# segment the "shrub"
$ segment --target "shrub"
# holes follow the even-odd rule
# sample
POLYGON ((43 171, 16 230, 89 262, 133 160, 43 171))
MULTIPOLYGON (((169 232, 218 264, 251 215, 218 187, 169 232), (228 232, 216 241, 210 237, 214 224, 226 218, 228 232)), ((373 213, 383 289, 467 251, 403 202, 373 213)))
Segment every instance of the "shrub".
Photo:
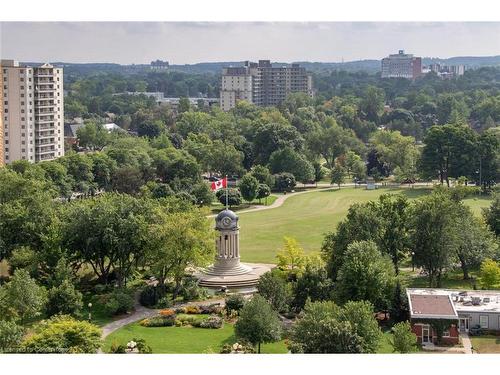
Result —
POLYGON ((185 313, 188 314, 200 314, 201 312, 201 308, 196 305, 185 306, 185 313))
POLYGON ((248 343, 244 341, 240 341, 239 343, 237 342, 233 344, 224 344, 220 352, 220 354, 229 354, 233 353, 240 354, 251 354, 255 353, 255 350, 252 344, 248 343))
POLYGON ((0 352, 15 352, 20 344, 24 334, 24 328, 11 321, 0 320, 0 352))
POLYGON ((178 320, 184 325, 191 325, 195 327, 199 325, 199 323, 201 320, 193 316, 181 316, 176 319, 178 320))
POLYGON ((186 312, 186 308, 184 307, 180 307, 175 309, 176 314, 185 314, 186 312))
POLYGON ((226 191, 227 189, 227 193, 228 203, 229 207, 241 205, 242 201, 242 197, 240 192, 238 189, 230 188, 222 188, 224 189, 220 189, 216 192, 216 196, 220 203, 224 205, 226 204, 226 191))
POLYGON ((175 312, 174 310, 170 309, 163 309, 165 310, 161 310, 159 314, 164 317, 174 317, 176 313, 175 312))
POLYGON ((204 328, 217 329, 222 328, 223 324, 223 319, 220 317, 215 315, 211 315, 211 316, 201 321, 200 328, 204 328))
POLYGON ((202 314, 221 314, 224 309, 223 307, 217 304, 214 304, 210 305, 199 305, 201 315, 202 314))
POLYGON ((85 321, 79 321, 69 316, 60 315, 49 319, 51 320, 41 322, 35 329, 35 333, 23 342, 22 349, 28 353, 96 353, 100 346, 101 342, 101 329, 95 325, 85 321))
POLYGON ((117 342, 113 342, 110 348, 110 353, 117 354, 125 354, 126 352, 127 347, 125 345, 116 343, 117 342))
POLYGON ((105 308, 109 315, 114 315, 123 314, 131 311, 134 305, 134 300, 132 296, 131 296, 129 292, 123 289, 115 289, 114 291, 106 296, 105 308))
POLYGON ((415 352, 417 347, 417 336, 412 332, 410 323, 406 321, 398 323, 392 328, 393 336, 391 342, 394 352, 405 353, 415 352))
POLYGON ((162 297, 155 306, 155 307, 160 308, 168 308, 172 306, 172 301, 166 296, 164 297, 162 297))
POLYGON ((183 324, 181 320, 177 319, 174 321, 174 325, 177 327, 181 327, 183 324))
POLYGON ((176 320, 168 316, 168 318, 160 316, 155 316, 157 317, 148 318, 143 320, 139 323, 141 326, 148 327, 164 327, 173 326, 175 321, 176 320))
POLYGON ((287 191, 291 190, 296 186, 296 182, 295 177, 293 174, 285 172, 277 174, 274 175, 275 183, 275 189, 279 191, 287 191))
POLYGON ((200 287, 197 280, 193 279, 188 279, 183 282, 182 288, 180 292, 182 296, 184 301, 188 301, 206 298, 208 295, 208 291, 204 288, 200 287))
POLYGON ((243 296, 239 294, 232 294, 234 295, 229 295, 225 300, 225 304, 227 312, 230 313, 231 311, 235 311, 239 312, 243 307, 245 303, 245 300, 243 296))

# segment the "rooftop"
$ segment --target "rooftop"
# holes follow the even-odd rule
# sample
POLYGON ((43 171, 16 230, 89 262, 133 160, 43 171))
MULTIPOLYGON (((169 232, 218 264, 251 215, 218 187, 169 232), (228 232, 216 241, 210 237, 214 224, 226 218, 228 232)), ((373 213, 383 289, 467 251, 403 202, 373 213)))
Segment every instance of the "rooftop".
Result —
POLYGON ((410 292, 409 297, 411 318, 444 318, 457 319, 457 314, 452 303, 449 295, 431 295, 411 294, 410 292))
POLYGON ((419 296, 447 296, 453 304, 454 308, 458 313, 463 312, 483 312, 500 313, 500 290, 468 290, 468 291, 456 289, 445 289, 423 288, 417 289, 407 289, 408 295, 412 297, 419 296))

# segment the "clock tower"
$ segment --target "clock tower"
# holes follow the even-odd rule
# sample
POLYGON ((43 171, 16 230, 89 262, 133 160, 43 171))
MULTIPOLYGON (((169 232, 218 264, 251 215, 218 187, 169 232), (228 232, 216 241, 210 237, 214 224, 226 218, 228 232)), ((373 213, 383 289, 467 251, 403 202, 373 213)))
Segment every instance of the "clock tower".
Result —
POLYGON ((231 210, 225 209, 218 214, 215 220, 216 224, 215 228, 218 232, 216 239, 216 254, 214 264, 210 267, 205 272, 209 274, 230 275, 238 275, 250 272, 252 268, 240 263, 239 229, 238 222, 238 216, 231 210))
POLYGON ((226 208, 217 215, 215 219, 215 228, 217 232, 216 242, 215 240, 216 253, 214 263, 205 269, 198 270, 195 274, 199 281, 199 285, 216 291, 234 292, 241 293, 254 293, 260 276, 271 269, 272 265, 260 264, 244 264, 240 262, 240 250, 238 216, 232 211, 226 208))

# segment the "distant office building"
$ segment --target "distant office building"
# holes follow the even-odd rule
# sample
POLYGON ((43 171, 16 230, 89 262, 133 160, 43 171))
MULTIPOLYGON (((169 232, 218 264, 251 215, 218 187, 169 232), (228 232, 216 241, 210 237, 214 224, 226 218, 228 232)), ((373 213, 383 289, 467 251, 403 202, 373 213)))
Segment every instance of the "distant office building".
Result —
POLYGON ((221 109, 227 111, 235 107, 236 103, 242 99, 259 106, 276 106, 282 103, 290 93, 299 92, 303 92, 313 97, 312 76, 307 73, 305 69, 298 64, 279 66, 272 65, 269 60, 259 60, 259 63, 247 62, 241 67, 227 67, 223 69, 220 95, 221 109))
POLYGON ((464 75, 465 71, 465 66, 463 65, 444 65, 437 63, 429 65, 429 70, 432 72, 436 73, 440 78, 447 79, 456 77, 464 75))
POLYGON ((399 50, 398 54, 392 54, 387 57, 382 59, 382 78, 397 78, 416 79, 422 75, 422 63, 420 57, 415 57, 411 54, 405 54, 403 50, 399 50))
MULTIPOLYGON (((158 106, 165 105, 169 105, 174 113, 177 114, 177 110, 181 97, 165 97, 163 92, 126 92, 124 93, 117 93, 112 95, 136 95, 134 96, 142 95, 153 98, 158 106)), ((206 107, 206 108, 211 107, 219 103, 219 98, 197 97, 187 97, 188 100, 191 106, 206 107)))
POLYGON ((152 61, 150 64, 150 68, 153 70, 168 70, 169 66, 169 62, 168 61, 156 60, 157 61, 152 61))
POLYGON ((47 160, 51 160, 64 155, 64 110, 63 87, 63 69, 47 64, 36 67, 22 66, 13 60, 1 60, 3 91, 3 109, 2 113, 4 132, 3 150, 5 162, 9 163, 18 160, 27 160, 31 162, 37 162, 47 160))

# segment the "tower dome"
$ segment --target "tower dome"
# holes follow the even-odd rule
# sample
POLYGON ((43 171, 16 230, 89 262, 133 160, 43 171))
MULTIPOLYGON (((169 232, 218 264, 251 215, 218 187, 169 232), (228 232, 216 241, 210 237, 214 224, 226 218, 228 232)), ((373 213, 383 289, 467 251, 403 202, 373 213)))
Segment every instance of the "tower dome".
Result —
POLYGON ((216 229, 219 230, 234 230, 238 228, 238 216, 232 211, 228 209, 225 209, 218 214, 215 219, 216 225, 216 229))

